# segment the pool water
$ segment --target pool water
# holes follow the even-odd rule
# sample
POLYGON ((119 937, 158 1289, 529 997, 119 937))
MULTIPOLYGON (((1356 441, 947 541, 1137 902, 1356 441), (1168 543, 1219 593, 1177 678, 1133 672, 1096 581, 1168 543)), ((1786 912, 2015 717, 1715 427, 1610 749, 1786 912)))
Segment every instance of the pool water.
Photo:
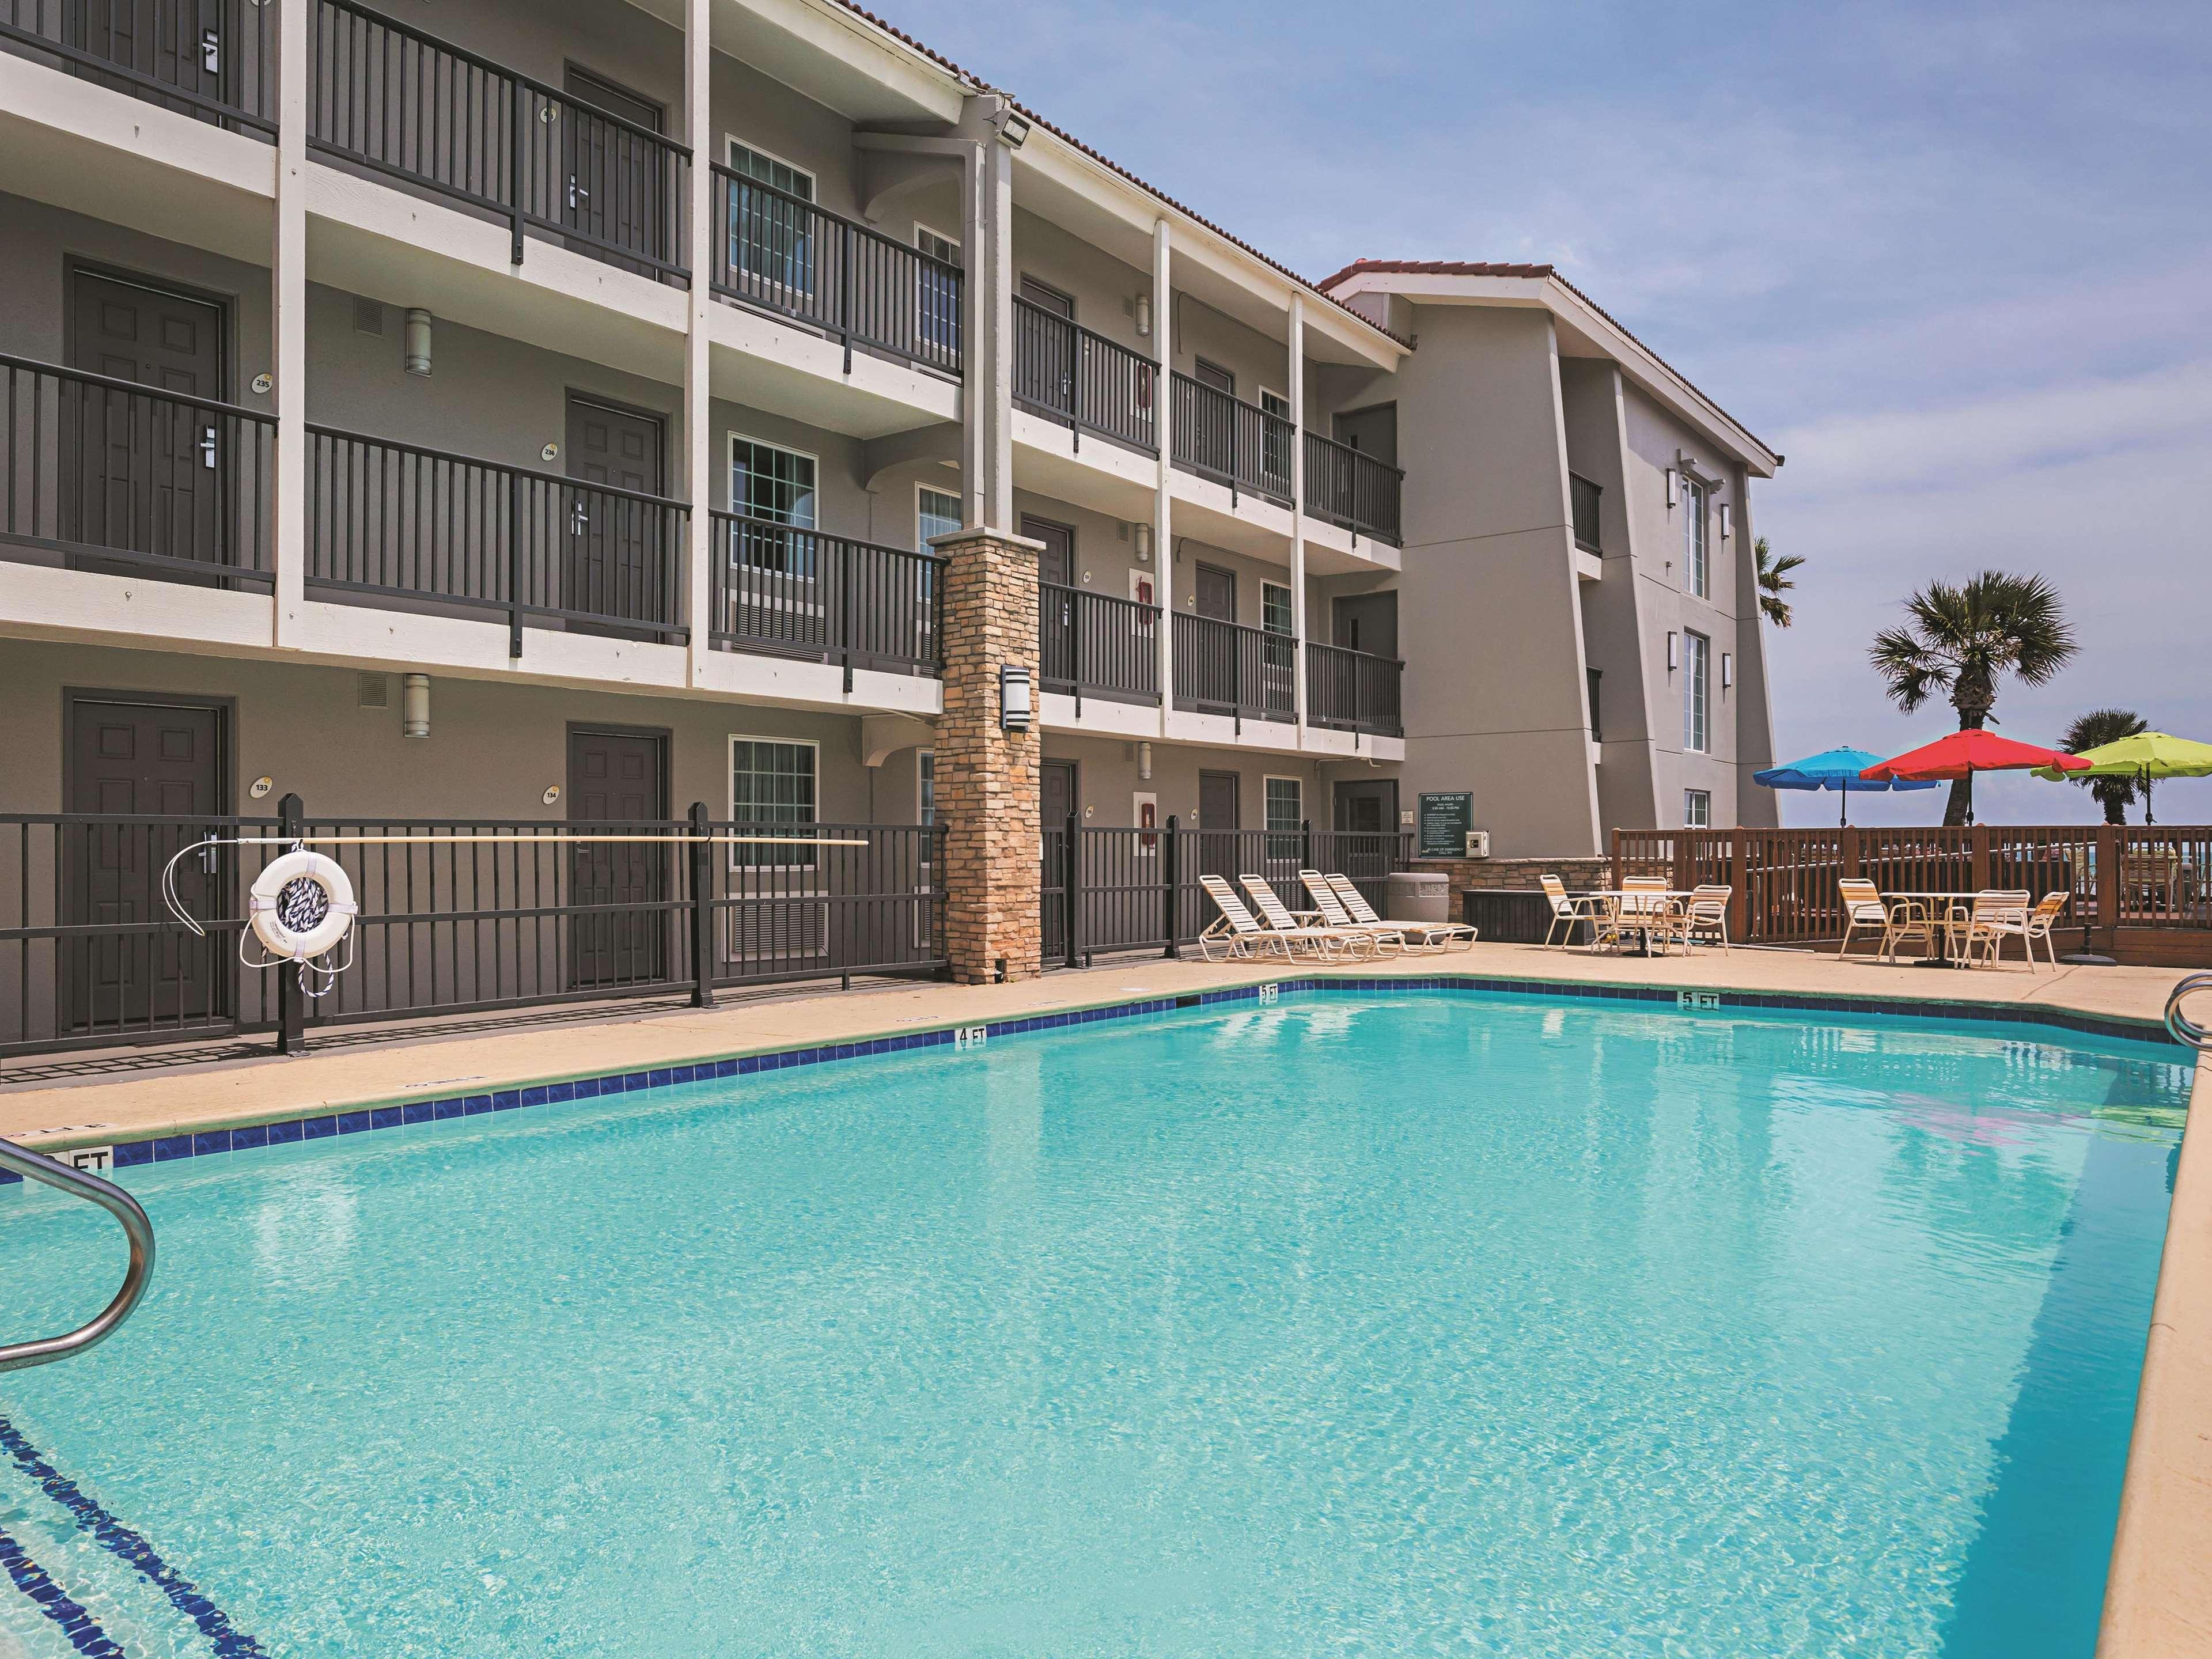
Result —
MULTIPOLYGON (((80 1652, 23 1588, 29 1562, 131 1655, 441 1656, 1795 1655, 2085 1656, 2093 1645, 2189 1076, 2172 1049, 1981 1025, 1682 1013, 1593 1002, 1419 993, 1314 994, 796 1069, 126 1171, 159 1230, 161 1266, 139 1315, 89 1357, 1 1380, 0 1655, 80 1652)), ((59 1329, 105 1300, 122 1253, 111 1221, 36 1188, 0 1192, 7 1329, 59 1329)))

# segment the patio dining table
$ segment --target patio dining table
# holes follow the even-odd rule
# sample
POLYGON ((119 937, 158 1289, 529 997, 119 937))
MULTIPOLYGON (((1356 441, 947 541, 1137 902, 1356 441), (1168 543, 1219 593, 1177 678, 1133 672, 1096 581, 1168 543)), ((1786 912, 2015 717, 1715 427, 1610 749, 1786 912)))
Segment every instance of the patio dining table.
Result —
POLYGON ((1914 958, 1917 966, 1956 969, 1962 964, 1949 953, 1950 923, 1960 915, 1971 913, 1974 895, 1949 890, 1897 890, 1881 892, 1885 904, 1893 900, 1927 901, 1930 916, 1934 954, 1914 958))
POLYGON ((1581 899, 1598 901, 1606 908, 1591 916, 1594 945, 1601 923, 1620 935, 1633 932, 1639 936, 1638 956, 1650 957, 1650 934, 1662 929, 1669 914, 1693 895, 1688 889, 1597 889, 1576 896, 1581 899))

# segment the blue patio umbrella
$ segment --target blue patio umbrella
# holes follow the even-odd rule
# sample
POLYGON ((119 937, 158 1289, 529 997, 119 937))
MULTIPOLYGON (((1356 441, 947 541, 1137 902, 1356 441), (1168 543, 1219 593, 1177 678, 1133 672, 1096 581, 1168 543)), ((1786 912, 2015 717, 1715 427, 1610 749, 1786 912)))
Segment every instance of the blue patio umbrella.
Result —
POLYGON ((1854 748, 1840 747, 1783 766, 1754 773, 1754 782, 1776 789, 1835 790, 1844 796, 1839 806, 1839 825, 1846 823, 1849 793, 1934 789, 1942 786, 1935 781, 1872 781, 1862 776, 1866 769, 1881 764, 1883 757, 1854 748))

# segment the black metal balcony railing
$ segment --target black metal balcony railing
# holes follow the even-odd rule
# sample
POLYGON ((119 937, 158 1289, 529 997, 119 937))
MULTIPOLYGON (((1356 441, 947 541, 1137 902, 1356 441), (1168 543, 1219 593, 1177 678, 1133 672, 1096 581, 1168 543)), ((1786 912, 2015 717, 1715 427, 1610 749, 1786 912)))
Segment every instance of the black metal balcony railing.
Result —
POLYGON ((888 547, 754 517, 715 511, 711 514, 711 647, 842 663, 848 691, 855 665, 936 675, 942 665, 943 558, 888 547))
POLYGON ((714 166, 714 290, 716 294, 823 331, 844 344, 848 373, 854 343, 953 375, 962 372, 964 273, 958 265, 939 260, 865 225, 718 165, 714 166))
POLYGON ((690 507, 680 501, 309 424, 307 581, 325 588, 503 612, 510 622, 510 652, 520 656, 526 617, 669 641, 684 638, 684 558, 690 507))
POLYGON ((1307 720, 1311 726, 1388 736, 1402 736, 1401 689, 1402 661, 1316 641, 1306 645, 1308 689, 1307 720))
POLYGON ((523 261, 526 228, 536 228, 599 259, 652 277, 686 281, 686 214, 691 152, 659 133, 349 0, 313 0, 309 40, 308 142, 314 149, 496 215, 512 224, 512 261, 523 261))
POLYGON ((143 100, 238 131, 275 135, 277 6, 249 0, 0 0, 0 36, 33 56, 65 64, 72 74, 143 100))
POLYGON ((1402 471, 1310 430, 1306 434, 1305 481, 1306 511, 1337 526, 1395 544, 1401 540, 1402 471))
POLYGON ((276 420, 265 412, 0 354, 0 538, 19 561, 64 560, 81 567, 141 571, 177 580, 223 586, 268 586, 273 579, 272 495, 276 420))
POLYGON ((1150 453, 1157 453, 1156 410, 1158 366, 1148 358, 1017 295, 1013 301, 1015 401, 1033 412, 1069 426, 1079 447, 1079 434, 1085 429, 1150 453))
POLYGON ((1286 722, 1295 720, 1297 643, 1291 635, 1180 611, 1174 616, 1175 708, 1234 717, 1239 732, 1244 718, 1286 722))
POLYGON ((1601 698, 1602 670, 1589 667, 1586 671, 1589 738, 1594 742, 1602 742, 1601 698))
POLYGON ((1158 659, 1159 607, 1060 584, 1039 583, 1039 643, 1041 682, 1046 690, 1074 696, 1079 709, 1085 695, 1110 701, 1157 704, 1159 700, 1158 659))
POLYGON ((1231 487, 1233 495, 1247 489, 1288 507, 1291 500, 1291 453, 1295 428, 1289 421, 1176 372, 1172 377, 1174 464, 1231 487))
POLYGON ((1570 473, 1570 484, 1572 532, 1576 548, 1594 554, 1601 554, 1601 486, 1577 474, 1570 473))

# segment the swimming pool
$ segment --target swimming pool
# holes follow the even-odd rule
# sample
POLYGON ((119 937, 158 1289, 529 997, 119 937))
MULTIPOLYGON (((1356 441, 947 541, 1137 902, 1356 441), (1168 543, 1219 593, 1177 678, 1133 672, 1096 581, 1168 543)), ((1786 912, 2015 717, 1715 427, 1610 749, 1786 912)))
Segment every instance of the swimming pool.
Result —
MULTIPOLYGON (((162 1238, 155 1288, 128 1328, 91 1356, 1 1380, 0 1652, 78 1652, 23 1587, 50 1581, 132 1655, 1253 1655, 1288 1653, 2083 1655, 2093 1639, 2189 1075, 2176 1050, 2002 1026, 1814 1015, 1702 1014, 1583 999, 1318 992, 593 1098, 125 1170, 162 1238)), ((58 1328, 106 1299, 119 1255, 110 1222, 37 1188, 0 1193, 10 1330, 58 1328)))

